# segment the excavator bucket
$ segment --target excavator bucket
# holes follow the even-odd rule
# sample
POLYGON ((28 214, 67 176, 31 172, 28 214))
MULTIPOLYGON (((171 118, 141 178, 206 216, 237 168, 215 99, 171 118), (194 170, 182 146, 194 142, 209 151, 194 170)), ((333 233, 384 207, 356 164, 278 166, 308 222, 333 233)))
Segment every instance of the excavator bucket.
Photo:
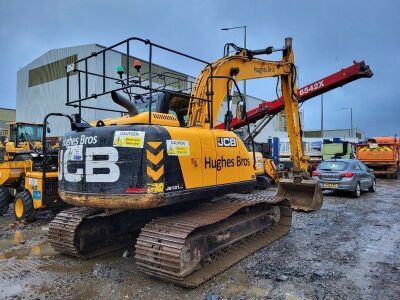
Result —
POLYGON ((323 195, 318 183, 314 180, 303 180, 299 182, 296 182, 292 179, 280 179, 278 189, 277 196, 281 196, 285 197, 290 200, 292 208, 295 210, 308 211, 312 211, 317 210, 321 208, 323 203, 323 195))

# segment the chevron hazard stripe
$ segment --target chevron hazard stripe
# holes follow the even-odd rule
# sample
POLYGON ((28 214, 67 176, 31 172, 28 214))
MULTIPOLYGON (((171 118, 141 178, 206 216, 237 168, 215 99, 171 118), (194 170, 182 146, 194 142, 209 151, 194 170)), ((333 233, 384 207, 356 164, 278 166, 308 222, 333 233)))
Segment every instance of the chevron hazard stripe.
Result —
POLYGON ((156 171, 151 168, 148 165, 147 170, 147 174, 153 181, 157 182, 164 174, 164 166, 162 166, 156 171))
POLYGON ((154 165, 158 165, 160 163, 164 156, 163 157, 164 152, 162 151, 155 155, 148 150, 146 150, 146 154, 147 160, 153 164, 154 165))
POLYGON ((393 151, 392 147, 390 146, 379 146, 371 148, 370 146, 364 146, 362 147, 361 147, 359 151, 365 152, 370 151, 384 152, 385 151, 393 151))
POLYGON ((148 181, 147 185, 148 187, 148 191, 152 193, 160 193, 164 192, 164 151, 163 142, 159 141, 154 141, 150 142, 147 142, 146 152, 147 164, 146 172, 147 172, 148 181))

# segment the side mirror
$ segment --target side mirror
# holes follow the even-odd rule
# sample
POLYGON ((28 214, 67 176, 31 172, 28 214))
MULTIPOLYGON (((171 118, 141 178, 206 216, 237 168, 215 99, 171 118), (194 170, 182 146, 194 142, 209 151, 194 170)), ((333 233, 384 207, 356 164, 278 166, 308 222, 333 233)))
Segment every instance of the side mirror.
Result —
POLYGON ((241 101, 237 103, 236 110, 236 117, 239 121, 243 119, 244 119, 245 115, 245 105, 243 101, 241 101))
POLYGON ((46 129, 47 133, 51 133, 51 131, 50 127, 47 126, 46 129))

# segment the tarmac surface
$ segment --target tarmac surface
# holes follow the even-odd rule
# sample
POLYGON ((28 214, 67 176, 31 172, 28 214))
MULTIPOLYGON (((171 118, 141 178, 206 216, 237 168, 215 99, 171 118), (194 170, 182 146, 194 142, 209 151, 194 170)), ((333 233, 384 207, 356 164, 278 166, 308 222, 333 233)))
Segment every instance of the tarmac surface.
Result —
MULTIPOLYGON (((288 235, 262 249, 198 288, 192 290, 183 288, 151 278, 138 272, 134 264, 133 249, 124 249, 106 256, 89 260, 75 259, 56 253, 47 242, 47 237, 49 218, 45 218, 28 225, 14 223, 11 216, 0 217, 0 299, 211 299, 394 299, 400 299, 400 180, 388 180, 378 179, 376 193, 363 193, 359 200, 348 196, 325 193, 324 204, 320 211, 309 213, 294 212, 292 228, 288 235)), ((272 189, 264 193, 274 194, 276 190, 272 189)))

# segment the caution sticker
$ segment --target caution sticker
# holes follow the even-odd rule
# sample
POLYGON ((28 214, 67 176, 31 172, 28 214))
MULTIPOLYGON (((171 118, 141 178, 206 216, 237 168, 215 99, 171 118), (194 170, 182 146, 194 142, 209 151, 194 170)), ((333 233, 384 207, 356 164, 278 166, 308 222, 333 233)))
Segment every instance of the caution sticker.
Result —
POLYGON ((171 156, 189 156, 190 154, 190 150, 189 143, 188 141, 178 140, 168 140, 166 141, 167 149, 167 154, 171 156))
POLYGON ((141 131, 116 131, 114 135, 113 146, 118 147, 126 147, 139 148, 143 148, 145 136, 145 132, 141 131))
POLYGON ((32 187, 37 187, 38 183, 38 180, 35 178, 29 178, 29 185, 32 187))

